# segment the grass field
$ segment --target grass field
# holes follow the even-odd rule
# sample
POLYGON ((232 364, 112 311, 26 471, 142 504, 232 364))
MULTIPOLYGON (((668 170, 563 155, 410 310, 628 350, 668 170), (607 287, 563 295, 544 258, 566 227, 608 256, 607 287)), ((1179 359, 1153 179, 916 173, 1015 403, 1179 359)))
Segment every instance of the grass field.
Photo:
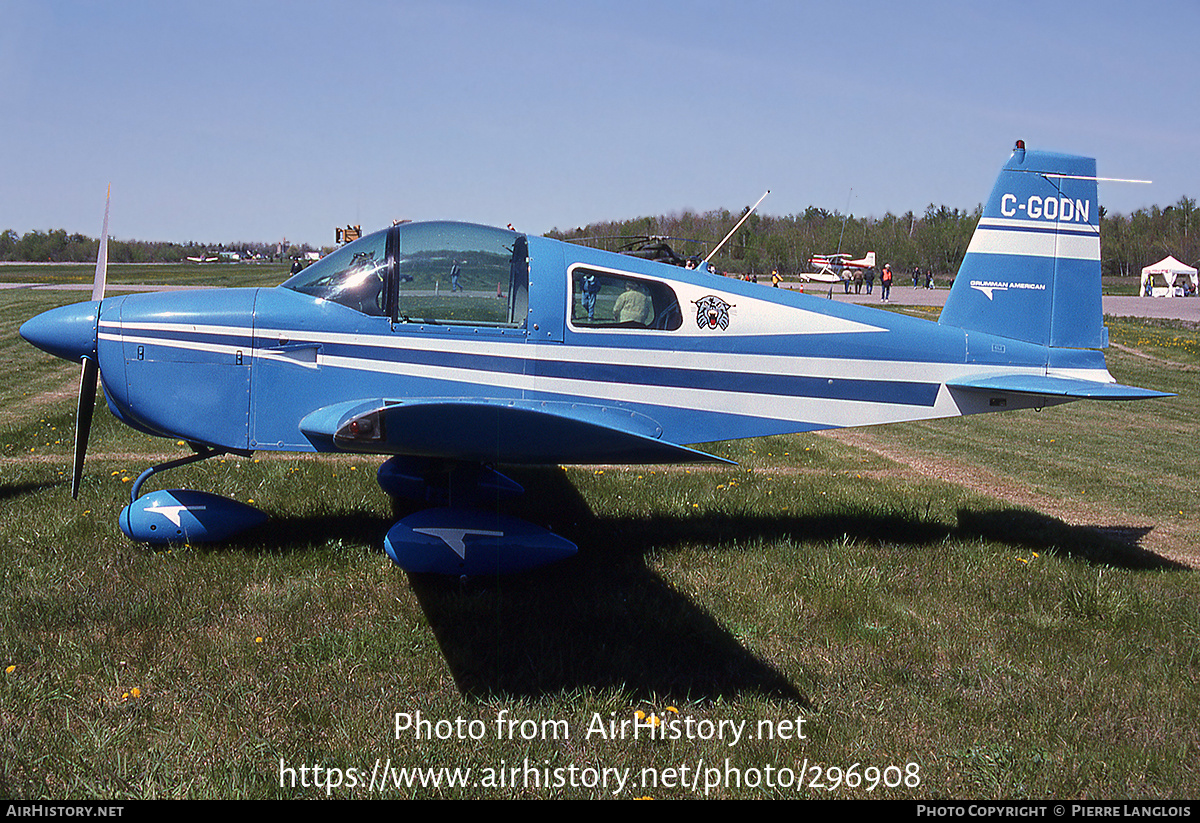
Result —
MULTIPOLYGON (((1111 322, 1110 368, 1118 380, 1181 395, 1137 404, 1072 404, 1042 411, 714 445, 737 467, 512 469, 528 492, 511 510, 580 544, 577 558, 532 574, 466 583, 406 575, 385 559, 380 543, 395 514, 373 479, 378 460, 352 457, 267 457, 213 461, 174 471, 164 483, 221 492, 270 512, 270 525, 231 545, 152 551, 124 539, 115 520, 140 469, 187 449, 136 434, 98 410, 80 500, 68 495, 76 369, 31 348, 15 335, 19 322, 78 293, 22 290, 0 292, 0 575, 0 795, 13 798, 300 797, 588 797, 1193 798, 1200 793, 1200 578, 1189 568, 1200 539, 1195 493, 1200 331, 1167 323, 1111 322)), ((283 277, 228 267, 225 282, 274 283, 283 277)))

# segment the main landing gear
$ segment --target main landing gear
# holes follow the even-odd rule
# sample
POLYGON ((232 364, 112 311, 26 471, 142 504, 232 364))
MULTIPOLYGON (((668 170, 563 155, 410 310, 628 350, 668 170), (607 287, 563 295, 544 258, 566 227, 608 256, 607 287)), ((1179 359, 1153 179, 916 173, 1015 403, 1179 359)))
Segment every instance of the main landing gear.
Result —
MULTIPOLYGON (((389 496, 435 505, 404 517, 390 528, 383 542, 386 553, 396 565, 409 572, 469 576, 505 574, 528 570, 572 556, 578 551, 575 544, 529 522, 496 512, 497 501, 524 493, 521 485, 485 466, 397 455, 384 463, 376 474, 380 486, 389 496)), ((250 505, 211 493, 182 489, 159 490, 141 496, 141 488, 150 477, 159 472, 226 454, 212 448, 199 448, 195 454, 148 468, 136 479, 131 490, 131 503, 121 512, 120 527, 129 538, 145 543, 219 542, 264 522, 268 515, 250 505)))
POLYGON ((577 553, 575 544, 529 522, 496 512, 495 504, 500 499, 524 493, 521 486, 505 476, 485 466, 397 456, 382 464, 377 475, 380 486, 392 497, 436 503, 438 507, 420 510, 400 520, 389 530, 384 542, 385 551, 395 564, 409 572, 470 576, 506 574, 524 571, 561 560, 577 553))

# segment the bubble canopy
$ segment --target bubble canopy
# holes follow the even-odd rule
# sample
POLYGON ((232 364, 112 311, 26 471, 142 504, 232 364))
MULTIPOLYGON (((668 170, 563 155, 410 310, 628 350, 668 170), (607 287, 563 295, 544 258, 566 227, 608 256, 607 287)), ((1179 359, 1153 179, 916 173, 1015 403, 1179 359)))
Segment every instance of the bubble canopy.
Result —
POLYGON ((367 235, 329 254, 282 284, 286 288, 343 305, 366 315, 388 317, 395 322, 523 326, 528 304, 528 244, 525 235, 503 229, 456 222, 407 223, 367 235))

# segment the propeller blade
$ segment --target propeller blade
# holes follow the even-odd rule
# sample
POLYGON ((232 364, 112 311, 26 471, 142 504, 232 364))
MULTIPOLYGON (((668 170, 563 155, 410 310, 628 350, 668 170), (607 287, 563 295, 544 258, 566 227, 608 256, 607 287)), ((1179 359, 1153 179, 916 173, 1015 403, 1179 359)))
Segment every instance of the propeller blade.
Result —
MULTIPOLYGON (((98 376, 98 362, 92 358, 83 357, 77 410, 72 481, 72 498, 77 499, 82 476, 84 460, 94 411, 98 376)), ((108 188, 102 231, 100 239, 92 296, 93 301, 102 300, 106 285, 109 208, 111 197, 111 183, 108 188)))
POLYGON ((82 474, 85 454, 94 410, 98 375, 98 367, 95 361, 90 358, 83 358, 77 411, 72 482, 72 498, 77 500, 82 474))
POLYGON ((102 300, 104 295, 106 280, 107 258, 107 248, 109 217, 109 208, 111 196, 111 183, 106 196, 106 204, 93 287, 92 300, 102 300))

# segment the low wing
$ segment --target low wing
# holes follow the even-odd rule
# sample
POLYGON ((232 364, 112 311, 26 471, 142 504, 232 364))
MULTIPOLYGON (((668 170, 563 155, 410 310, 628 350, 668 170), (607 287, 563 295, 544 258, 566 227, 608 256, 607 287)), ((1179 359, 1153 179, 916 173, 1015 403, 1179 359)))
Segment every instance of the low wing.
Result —
POLYGON ((476 398, 419 398, 406 400, 375 399, 337 404, 314 411, 302 420, 299 428, 318 450, 411 455, 460 461, 532 464, 732 462, 661 439, 662 429, 651 418, 624 409, 562 402, 476 398))

